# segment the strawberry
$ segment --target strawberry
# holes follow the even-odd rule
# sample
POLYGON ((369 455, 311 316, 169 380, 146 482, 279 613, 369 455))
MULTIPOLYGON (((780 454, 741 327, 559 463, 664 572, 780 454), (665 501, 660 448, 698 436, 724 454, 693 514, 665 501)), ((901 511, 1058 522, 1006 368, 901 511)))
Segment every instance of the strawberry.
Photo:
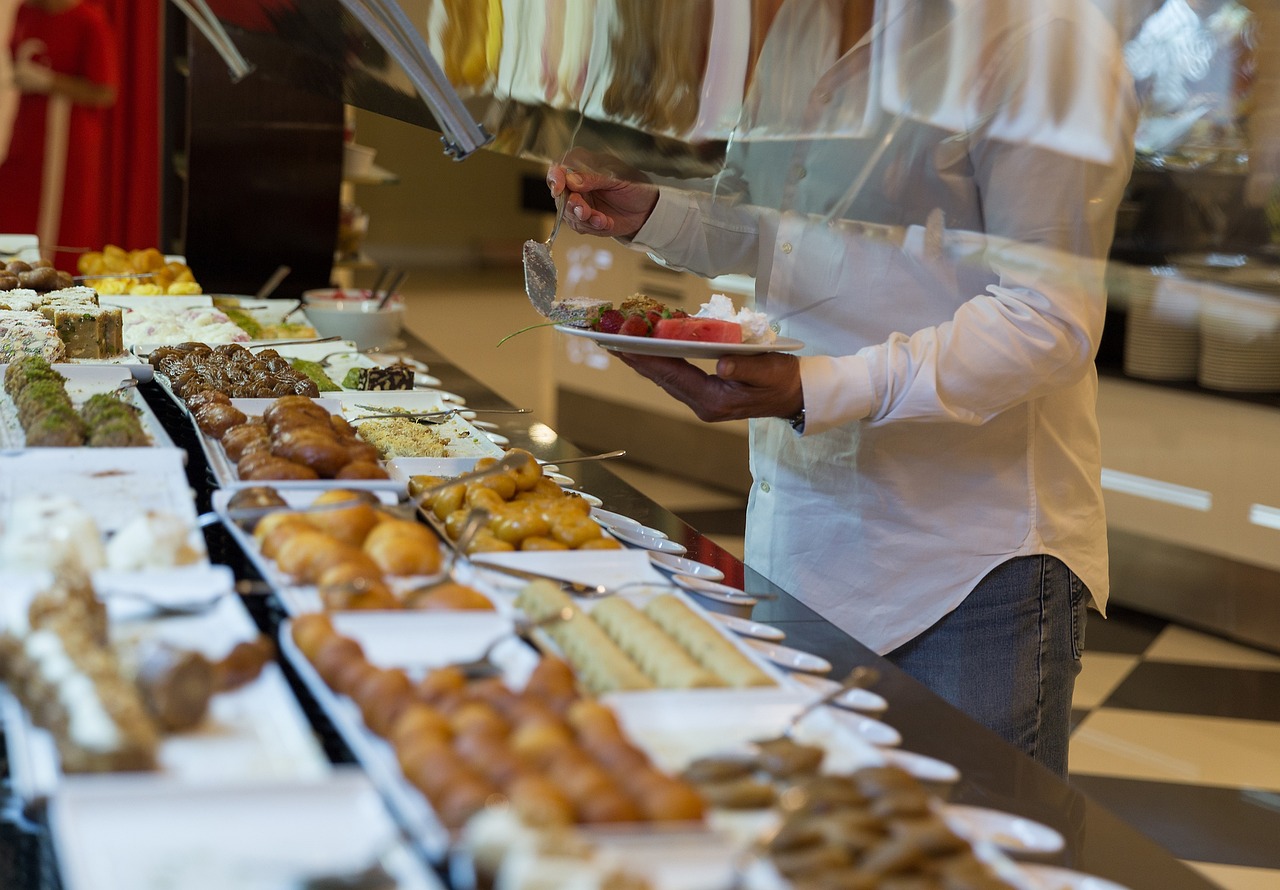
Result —
POLYGON ((650 336, 651 328, 650 322, 642 315, 633 315, 626 318, 621 327, 618 333, 623 335, 630 336, 646 337, 650 336))
POLYGON ((654 310, 648 310, 644 316, 650 328, 651 328, 664 317, 664 313, 654 310))
POLYGON ((677 319, 686 318, 690 315, 684 310, 680 309, 676 309, 671 311, 669 317, 677 319))
POLYGON ((618 334, 626 318, 623 313, 616 309, 610 309, 603 312, 596 321, 595 329, 603 333, 610 334, 618 334))

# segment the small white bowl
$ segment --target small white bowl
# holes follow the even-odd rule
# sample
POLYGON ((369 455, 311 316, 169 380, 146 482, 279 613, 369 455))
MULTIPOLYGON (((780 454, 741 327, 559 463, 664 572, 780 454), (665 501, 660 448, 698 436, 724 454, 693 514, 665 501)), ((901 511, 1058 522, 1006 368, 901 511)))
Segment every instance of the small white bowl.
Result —
POLYGON ((377 149, 372 147, 360 145, 355 143, 347 142, 344 146, 344 154, 343 175, 347 178, 358 178, 368 175, 372 168, 377 154, 377 149))
POLYGON ((309 322, 321 337, 335 336, 354 341, 360 350, 386 346, 398 338, 403 327, 404 304, 397 294, 379 311, 375 300, 363 298, 363 291, 350 290, 340 299, 336 289, 304 292, 304 312, 309 322))

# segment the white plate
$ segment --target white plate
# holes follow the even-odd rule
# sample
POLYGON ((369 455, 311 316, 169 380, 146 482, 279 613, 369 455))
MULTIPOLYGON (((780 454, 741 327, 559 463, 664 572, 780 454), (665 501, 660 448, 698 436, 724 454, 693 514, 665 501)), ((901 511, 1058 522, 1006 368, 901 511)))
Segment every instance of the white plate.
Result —
POLYGON ((1018 854, 1050 854, 1058 852, 1065 847, 1065 840, 1059 832, 1034 820, 992 809, 956 804, 944 804, 941 808, 942 818, 956 834, 972 842, 986 841, 1009 853, 1018 854))
POLYGON ((1026 890, 1129 890, 1124 886, 1109 880, 1060 867, 1047 865, 1018 863, 1015 868, 1027 879, 1026 890))
POLYGON ((814 654, 769 642, 747 639, 747 644, 773 663, 790 670, 824 674, 834 669, 830 662, 814 654))
POLYGON ((901 734, 891 726, 864 714, 844 709, 839 709, 832 714, 834 719, 848 726, 870 743, 880 748, 891 748, 901 744, 902 740, 901 734))
POLYGON ((487 432, 498 429, 498 424, 488 421, 476 419, 476 413, 472 411, 464 411, 459 414, 468 419, 471 424, 476 427, 487 432))
POLYGON ((688 591, 715 601, 730 604, 745 606, 753 606, 760 601, 739 589, 713 581, 685 574, 675 574, 672 578, 673 583, 688 591))
POLYGON ((610 334, 558 324, 554 329, 563 333, 592 340, 607 350, 634 354, 682 358, 711 359, 726 355, 755 355, 770 352, 792 352, 805 347, 803 341, 779 336, 772 344, 717 343, 653 338, 610 334))
MULTIPOLYGON (((829 703, 834 706, 865 713, 881 713, 888 709, 888 702, 881 696, 867 689, 855 688, 846 691, 829 703)), ((838 688, 840 684, 828 678, 804 674, 795 674, 791 679, 816 690, 821 694, 828 694, 838 688)))
POLYGON ((510 444, 510 439, 507 437, 500 434, 488 431, 485 431, 484 434, 494 445, 505 446, 510 444))
POLYGON ((598 507, 602 505, 602 500, 596 496, 584 491, 578 490, 568 490, 568 494, 582 498, 586 502, 593 507, 598 507))
POLYGON ((879 751, 887 765, 899 767, 921 781, 937 784, 950 784, 959 780, 960 772, 956 767, 944 761, 914 752, 893 748, 884 748, 879 751))
POLYGON ((627 516, 608 510, 597 508, 592 511, 593 517, 604 526, 611 528, 621 528, 628 529, 660 538, 667 538, 666 534, 656 529, 643 525, 639 521, 627 516))
POLYGON ((565 488, 569 488, 575 485, 576 481, 572 478, 555 470, 550 470, 545 466, 543 466, 543 475, 565 488))
POLYGON ((785 632, 775 627, 735 616, 716 612, 708 612, 709 616, 714 620, 740 635, 767 641, 777 642, 785 639, 785 632))
POLYGON ((388 851, 397 831, 373 786, 353 768, 322 782, 265 784, 239 787, 194 789, 145 777, 95 778, 73 781, 51 805, 50 819, 63 885, 68 890, 122 890, 148 887, 193 890, 234 887, 246 890, 301 886, 301 876, 364 867, 382 852, 390 852, 384 863, 402 890, 433 890, 442 886, 411 850, 401 846, 388 851))
POLYGON ((687 547, 663 537, 656 537, 635 529, 625 528, 610 528, 610 532, 621 541, 640 548, 661 553, 682 556, 687 552, 687 547))
POLYGON ((695 579, 709 581, 721 581, 725 577, 723 572, 715 568, 685 557, 651 551, 648 556, 655 566, 664 571, 677 575, 689 576, 695 579))

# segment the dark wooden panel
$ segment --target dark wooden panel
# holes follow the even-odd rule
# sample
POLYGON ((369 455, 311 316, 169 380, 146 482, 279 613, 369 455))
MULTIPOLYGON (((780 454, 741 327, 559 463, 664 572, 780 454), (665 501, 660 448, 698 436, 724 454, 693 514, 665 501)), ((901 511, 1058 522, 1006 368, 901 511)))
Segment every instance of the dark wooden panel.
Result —
POLYGON ((206 40, 192 29, 189 57, 187 176, 185 241, 188 260, 207 292, 254 293, 281 263, 294 270, 277 291, 278 296, 298 296, 304 288, 328 285, 337 234, 342 163, 343 111, 337 92, 305 89, 258 72, 233 84, 224 63, 206 40))

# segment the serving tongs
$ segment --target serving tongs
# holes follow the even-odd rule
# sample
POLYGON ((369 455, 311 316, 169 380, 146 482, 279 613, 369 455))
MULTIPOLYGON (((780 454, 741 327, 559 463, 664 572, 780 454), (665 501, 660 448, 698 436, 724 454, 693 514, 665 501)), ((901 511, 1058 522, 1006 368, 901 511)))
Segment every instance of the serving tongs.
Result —
POLYGON ((458 415, 466 411, 481 413, 520 414, 528 413, 532 409, 524 408, 458 408, 442 409, 425 412, 385 412, 374 406, 356 404, 356 408, 374 413, 360 415, 351 419, 352 423, 365 420, 402 418, 413 420, 420 423, 437 424, 445 422, 452 416, 458 415))
MULTIPOLYGON (((606 585, 582 582, 543 572, 473 559, 465 552, 475 534, 486 525, 491 514, 482 508, 472 508, 455 537, 442 535, 452 552, 451 575, 459 564, 470 567, 474 571, 489 571, 526 581, 547 581, 558 585, 565 592, 583 599, 596 599, 614 595, 626 588, 639 587, 675 589, 673 585, 658 581, 634 581, 611 587, 606 585)), ((434 526, 433 517, 424 505, 422 496, 417 504, 418 511, 428 523, 434 526)), ((423 490, 429 494, 456 485, 461 477, 423 490)))

